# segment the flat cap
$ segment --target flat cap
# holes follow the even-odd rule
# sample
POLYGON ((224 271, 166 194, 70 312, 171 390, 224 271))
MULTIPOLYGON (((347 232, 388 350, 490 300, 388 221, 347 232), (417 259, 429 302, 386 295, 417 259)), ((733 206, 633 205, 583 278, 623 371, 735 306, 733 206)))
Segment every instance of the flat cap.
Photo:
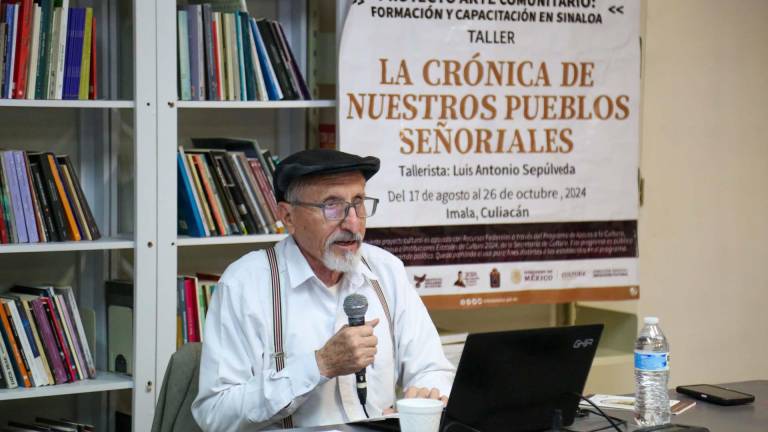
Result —
POLYGON ((379 170, 380 160, 374 156, 363 157, 331 149, 312 149, 298 152, 287 157, 278 164, 274 175, 273 184, 277 202, 285 201, 285 193, 293 180, 303 176, 333 174, 354 171, 360 171, 367 181, 379 170))

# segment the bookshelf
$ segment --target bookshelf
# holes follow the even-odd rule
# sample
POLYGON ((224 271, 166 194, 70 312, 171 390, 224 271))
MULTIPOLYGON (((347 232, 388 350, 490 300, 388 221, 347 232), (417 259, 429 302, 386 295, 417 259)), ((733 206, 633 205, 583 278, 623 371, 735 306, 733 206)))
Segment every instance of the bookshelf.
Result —
POLYGON ((97 371, 96 377, 66 384, 0 390, 0 426, 9 420, 30 421, 37 415, 64 416, 93 424, 100 430, 113 430, 114 395, 119 391, 129 392, 133 414, 133 431, 150 430, 155 401, 155 338, 156 219, 156 74, 155 2, 151 0, 70 0, 71 7, 92 7, 97 25, 95 48, 98 58, 98 100, 34 100, 0 99, 0 147, 21 150, 40 150, 69 155, 78 172, 83 190, 102 235, 99 240, 0 245, 0 293, 4 293, 15 283, 49 283, 73 287, 79 309, 93 311, 92 332, 92 351, 97 371), (132 376, 107 372, 104 281, 118 276, 131 278, 134 288, 134 372, 132 376))
MULTIPOLYGON (((226 263, 250 250, 262 248, 284 238, 285 234, 241 235, 196 238, 177 235, 177 199, 176 154, 178 146, 187 144, 190 138, 219 136, 252 138, 259 141, 259 145, 282 157, 306 147, 312 133, 307 131, 307 120, 313 113, 325 111, 335 119, 336 99, 324 99, 275 101, 181 101, 178 95, 176 25, 168 25, 158 29, 158 81, 165 84, 158 88, 158 174, 158 195, 170 198, 158 202, 158 238, 157 343, 156 368, 158 378, 164 373, 168 360, 176 349, 176 275, 190 271, 223 271, 226 263)), ((306 78, 308 70, 310 19, 310 6, 323 8, 332 15, 349 2, 341 0, 250 0, 246 2, 250 16, 278 20, 282 25, 299 67, 306 78)), ((177 23, 176 11, 180 2, 158 2, 157 15, 160 22, 177 23)), ((332 65, 335 72, 335 58, 328 58, 332 65)))

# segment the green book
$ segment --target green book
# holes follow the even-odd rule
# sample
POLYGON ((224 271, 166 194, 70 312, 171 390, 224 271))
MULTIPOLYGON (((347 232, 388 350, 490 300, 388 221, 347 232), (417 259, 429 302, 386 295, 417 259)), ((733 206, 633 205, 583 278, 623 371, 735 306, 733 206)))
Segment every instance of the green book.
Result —
POLYGON ((41 0, 41 12, 40 35, 38 61, 38 65, 36 73, 35 92, 34 99, 47 99, 48 80, 49 76, 48 72, 50 53, 50 46, 52 42, 52 37, 53 7, 54 7, 53 0, 41 0))

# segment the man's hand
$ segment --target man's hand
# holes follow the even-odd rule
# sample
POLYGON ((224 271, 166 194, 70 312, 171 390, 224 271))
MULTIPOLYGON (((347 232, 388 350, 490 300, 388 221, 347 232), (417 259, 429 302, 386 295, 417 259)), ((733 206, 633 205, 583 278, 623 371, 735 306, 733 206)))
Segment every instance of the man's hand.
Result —
POLYGON ((373 329, 379 322, 379 318, 365 323, 365 325, 352 327, 344 326, 319 350, 315 354, 318 367, 321 375, 328 378, 350 374, 362 370, 373 363, 377 350, 377 338, 374 334, 373 329))
POLYGON ((404 398, 423 398, 440 400, 446 407, 448 400, 448 396, 440 394, 440 391, 436 388, 429 389, 427 388, 414 387, 410 387, 405 389, 404 394, 404 398))
MULTIPOLYGON (((436 388, 432 388, 431 390, 427 388, 414 387, 410 387, 405 389, 404 398, 424 398, 440 400, 443 404, 443 406, 446 406, 448 401, 448 397, 440 394, 440 391, 436 388)), ((394 407, 390 407, 383 410, 382 415, 386 415, 391 414, 396 412, 396 409, 394 407)))

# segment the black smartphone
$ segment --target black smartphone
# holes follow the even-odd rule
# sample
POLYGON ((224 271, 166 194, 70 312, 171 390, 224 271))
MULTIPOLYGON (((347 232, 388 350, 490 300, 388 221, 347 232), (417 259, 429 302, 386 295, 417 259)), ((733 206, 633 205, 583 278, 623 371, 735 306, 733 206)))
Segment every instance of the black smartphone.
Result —
POLYGON ((729 406, 749 403, 754 401, 754 395, 714 385, 704 384, 699 384, 695 385, 677 386, 675 391, 698 399, 716 404, 729 406))

